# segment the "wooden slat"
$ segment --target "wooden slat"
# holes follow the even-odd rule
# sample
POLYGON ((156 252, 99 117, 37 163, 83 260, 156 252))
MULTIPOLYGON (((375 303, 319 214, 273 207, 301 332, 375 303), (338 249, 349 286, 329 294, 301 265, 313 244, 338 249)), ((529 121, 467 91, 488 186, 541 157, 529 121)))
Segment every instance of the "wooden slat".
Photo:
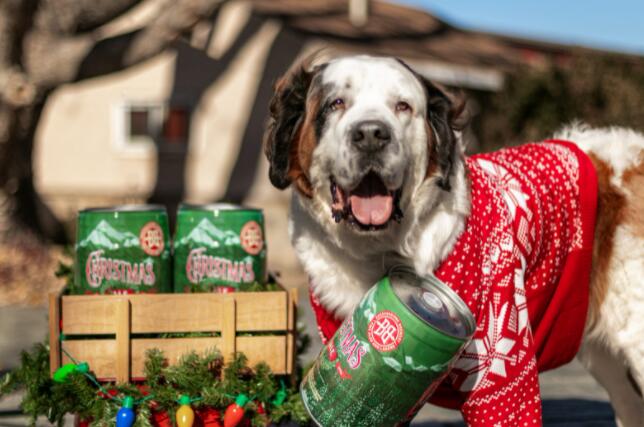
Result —
MULTIPOLYGON (((144 363, 147 350, 155 348, 163 351, 170 364, 174 364, 178 362, 181 356, 193 350, 200 354, 214 348, 221 348, 221 338, 213 337, 201 337, 197 338, 147 339, 133 339, 131 343, 132 355, 131 378, 141 378, 144 374, 144 363)), ((76 360, 88 362, 92 371, 100 380, 114 380, 116 376, 116 340, 74 340, 64 341, 62 345, 76 360)), ((290 374, 285 368, 286 348, 286 336, 249 336, 245 337, 237 337, 237 350, 244 353, 249 358, 249 367, 261 362, 265 362, 275 374, 290 374)), ((68 357, 63 355, 62 363, 71 363, 68 357)))
POLYGON ((222 315, 222 340, 221 351, 225 362, 229 362, 236 351, 236 301, 233 294, 225 294, 223 300, 222 315))
POLYGON ((49 332, 50 354, 50 372, 52 375, 61 366, 60 351, 60 302, 58 294, 54 293, 49 293, 49 332))
POLYGON ((146 352, 151 349, 158 349, 164 352, 169 364, 177 364, 182 356, 193 351, 203 355, 207 351, 221 348, 221 338, 215 337, 201 337, 199 338, 183 338, 161 339, 136 339, 132 340, 132 378, 139 378, 144 376, 144 364, 146 356, 146 352))
POLYGON ((244 353, 248 357, 249 366, 253 366, 260 362, 265 362, 275 374, 285 374, 289 373, 286 369, 286 336, 241 336, 237 338, 237 351, 244 353))
POLYGON ((237 323, 236 328, 238 332, 255 331, 272 331, 285 330, 287 327, 287 292, 273 292, 245 293, 241 292, 234 294, 237 304, 237 323))
POLYGON ((160 294, 158 295, 133 295, 129 296, 132 306, 132 333, 194 332, 213 332, 221 330, 221 318, 218 313, 221 309, 222 295, 208 294, 160 294))
MULTIPOLYGON (((92 372, 100 379, 112 380, 116 378, 116 340, 69 340, 61 342, 62 348, 66 349, 76 360, 88 363, 92 372)), ((73 362, 65 355, 63 355, 63 364, 73 362)))
POLYGON ((130 326, 130 302, 126 299, 121 299, 116 302, 117 325, 116 328, 116 343, 117 347, 116 354, 116 378, 118 383, 127 383, 130 379, 130 326))
POLYGON ((68 335, 83 334, 114 334, 116 315, 114 301, 120 298, 128 298, 131 303, 132 316, 131 333, 141 333, 188 332, 220 331, 223 327, 219 313, 224 298, 233 295, 237 303, 236 320, 237 331, 243 332, 258 331, 278 331, 287 329, 287 292, 263 292, 259 293, 205 294, 117 295, 67 296, 63 297, 63 332, 68 335))
POLYGON ((66 296, 62 297, 62 311, 63 315, 62 330, 66 335, 81 334, 112 334, 116 332, 116 308, 114 304, 115 296, 79 296, 66 296))

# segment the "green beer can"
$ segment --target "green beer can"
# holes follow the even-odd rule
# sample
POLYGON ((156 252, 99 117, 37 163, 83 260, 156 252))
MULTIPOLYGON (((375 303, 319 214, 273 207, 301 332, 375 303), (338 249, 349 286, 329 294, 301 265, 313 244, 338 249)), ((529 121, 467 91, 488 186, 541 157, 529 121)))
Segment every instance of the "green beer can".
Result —
POLYGON ((262 283, 266 282, 266 246, 264 238, 264 227, 263 214, 261 210, 226 204, 191 205, 183 203, 178 210, 176 231, 174 241, 174 292, 230 292, 238 290, 242 284, 262 283))
POLYGON ((351 316, 347 317, 333 337, 323 349, 301 384, 301 395, 306 408, 316 424, 323 427, 355 427, 394 426, 411 420, 437 387, 474 333, 476 326, 473 316, 463 301, 447 286, 434 277, 420 277, 405 267, 394 267, 389 273, 367 292, 351 316))
POLYGON ((169 239, 168 218, 165 208, 157 205, 131 205, 127 206, 86 209, 78 213, 75 273, 75 281, 72 292, 77 294, 150 293, 171 292, 171 259, 169 239))

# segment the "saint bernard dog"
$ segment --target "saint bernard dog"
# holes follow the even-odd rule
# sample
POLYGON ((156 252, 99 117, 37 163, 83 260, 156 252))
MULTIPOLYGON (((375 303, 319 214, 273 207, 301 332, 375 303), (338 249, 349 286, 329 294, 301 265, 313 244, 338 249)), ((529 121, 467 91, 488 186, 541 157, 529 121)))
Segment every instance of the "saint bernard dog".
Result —
POLYGON ((294 187, 290 212, 289 233, 298 257, 310 278, 312 304, 317 307, 319 321, 339 322, 351 312, 365 292, 396 263, 412 266, 419 275, 436 274, 464 299, 477 319, 477 332, 432 400, 461 410, 468 425, 541 425, 538 372, 568 362, 575 354, 609 393, 619 426, 644 426, 644 146, 644 135, 624 128, 593 129, 576 123, 549 140, 472 157, 464 156, 465 143, 456 123, 463 108, 456 98, 396 58, 353 55, 314 65, 309 59, 295 65, 276 84, 263 146, 270 164, 269 179, 278 188, 294 187))

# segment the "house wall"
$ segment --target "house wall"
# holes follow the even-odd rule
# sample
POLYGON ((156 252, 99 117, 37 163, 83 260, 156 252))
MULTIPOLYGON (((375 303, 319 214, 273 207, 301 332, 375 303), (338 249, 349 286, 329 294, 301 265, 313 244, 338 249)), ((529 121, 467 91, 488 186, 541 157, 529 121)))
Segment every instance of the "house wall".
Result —
POLYGON ((168 95, 172 79, 174 59, 174 53, 165 53, 150 61, 124 72, 76 84, 64 86, 55 91, 47 102, 36 136, 34 154, 34 174, 36 187, 43 199, 60 219, 68 219, 77 209, 86 205, 142 201, 152 192, 156 171, 156 149, 153 143, 130 146, 126 144, 123 126, 123 107, 129 103, 163 103, 168 95))
MULTIPOLYGON (((127 105, 162 105, 167 102, 173 88, 176 54, 170 51, 140 65, 119 73, 61 87, 55 91, 47 102, 36 137, 34 153, 34 171, 36 188, 44 200, 60 219, 71 220, 78 209, 89 206, 146 201, 154 189, 157 171, 157 149, 154 143, 128 143, 125 113, 127 105)), ((185 200, 196 203, 214 201, 224 193, 235 159, 270 46, 279 31, 278 23, 267 21, 235 56, 231 65, 207 90, 192 112, 189 143, 187 148, 185 200)), ((240 25, 221 26, 224 33, 215 34, 210 48, 215 51, 230 43, 230 32, 239 31, 240 25)), ((236 13, 243 21, 246 11, 241 10, 226 13, 236 13)))

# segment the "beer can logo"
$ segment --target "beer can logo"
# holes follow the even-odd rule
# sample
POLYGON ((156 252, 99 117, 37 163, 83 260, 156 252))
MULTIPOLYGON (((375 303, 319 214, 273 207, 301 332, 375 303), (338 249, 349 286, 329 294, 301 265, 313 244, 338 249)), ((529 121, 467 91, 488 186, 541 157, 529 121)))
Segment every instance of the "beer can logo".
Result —
POLYGON ((401 342, 404 336, 404 328, 398 316, 394 313, 388 310, 384 310, 376 314, 369 323, 367 331, 368 339, 372 346, 377 350, 381 352, 388 352, 396 349, 401 342))
POLYGON ((164 238, 163 231, 159 224, 154 221, 150 221, 143 226, 140 231, 139 238, 140 245, 142 249, 147 255, 154 256, 158 256, 163 252, 164 246, 164 238))
POLYGON ((247 253, 251 255, 255 255, 259 254, 263 247, 263 237, 261 228, 259 224, 255 221, 248 221, 242 228, 240 232, 240 242, 242 247, 247 253))

